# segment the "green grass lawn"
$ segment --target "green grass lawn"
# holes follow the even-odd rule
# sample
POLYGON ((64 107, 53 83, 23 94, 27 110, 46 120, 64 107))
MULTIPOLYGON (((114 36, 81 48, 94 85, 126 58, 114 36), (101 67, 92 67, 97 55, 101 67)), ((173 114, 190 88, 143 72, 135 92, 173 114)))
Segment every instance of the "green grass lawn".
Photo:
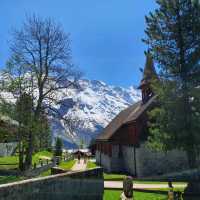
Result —
POLYGON ((24 179, 24 177, 14 176, 0 176, 0 184, 4 184, 12 182, 19 181, 24 179))
MULTIPOLYGON (((18 168, 18 156, 10 156, 6 157, 0 157, 0 164, 13 164, 11 165, 0 165, 0 169, 13 169, 18 168)), ((32 164, 37 163, 38 165, 41 156, 45 156, 46 157, 52 158, 53 155, 52 152, 44 151, 40 151, 42 152, 38 152, 35 154, 33 156, 32 164)), ((24 177, 10 176, 0 176, 0 184, 11 182, 13 182, 24 179, 24 177)), ((64 162, 62 161, 59 166, 61 168, 66 170, 70 170, 75 163, 75 160, 71 160, 67 162, 64 162)), ((50 169, 42 173, 41 174, 40 176, 46 176, 51 175, 51 171, 50 169)))
POLYGON ((98 167, 95 162, 88 161, 87 164, 87 169, 90 169, 98 167))
MULTIPOLYGON (((5 157, 0 157, 0 164, 13 164, 11 165, 0 165, 0 169, 13 169, 18 168, 18 156, 9 156, 5 157)), ((25 177, 11 176, 0 176, 0 184, 3 184, 17 181, 25 179, 23 178, 25 177)), ((32 163, 39 163, 40 156, 44 156, 52 158, 51 157, 54 155, 50 152, 46 151, 42 151, 33 155, 33 159, 32 163)), ((43 176, 51 175, 50 174, 50 170, 49 170, 45 172, 44 171, 43 176)))
MULTIPOLYGON (((165 195, 154 194, 150 193, 134 192, 134 200, 166 200, 167 198, 167 196, 165 195)), ((120 194, 121 196, 122 191, 114 190, 104 190, 104 200, 116 200, 120 199, 120 194)))
POLYGON ((117 180, 123 180, 126 176, 127 175, 121 174, 112 174, 104 173, 104 180, 114 180, 112 181, 117 180))
MULTIPOLYGON (((144 190, 158 191, 169 191, 169 188, 158 188, 154 189, 146 189, 144 190)), ((186 188, 178 188, 174 187, 173 190, 175 192, 184 192, 184 189, 186 188)))
POLYGON ((71 160, 66 162, 61 162, 59 166, 61 168, 65 170, 70 170, 72 168, 76 161, 75 160, 71 160))
MULTIPOLYGON (((74 160, 69 160, 71 161, 64 162, 62 161, 59 166, 61 168, 65 170, 70 170, 72 168, 76 161, 74 160)), ((49 176, 51 175, 51 170, 50 169, 40 174, 40 177, 49 176)))
MULTIPOLYGON (((133 183, 140 184, 168 184, 168 182, 160 181, 151 181, 137 180, 133 180, 133 183)), ((180 184, 187 184, 187 182, 172 182, 173 185, 180 184)))
POLYGON ((40 151, 42 152, 37 152, 37 153, 33 155, 33 158, 32 163, 34 164, 35 163, 39 163, 40 156, 45 156, 51 158, 53 157, 53 153, 52 152, 44 151, 40 151))
POLYGON ((51 174, 51 169, 48 170, 43 172, 38 176, 41 177, 50 176, 51 174))
POLYGON ((18 167, 18 161, 19 163, 18 158, 17 156, 8 156, 6 157, 0 157, 0 169, 13 169, 18 167), (3 164, 13 164, 11 165, 1 165, 3 164))
MULTIPOLYGON (((104 173, 104 180, 119 181, 123 181, 123 180, 126 176, 127 175, 121 174, 114 174, 104 173)), ((140 180, 136 179, 134 180, 133 178, 133 183, 142 184, 168 184, 168 182, 164 181, 152 181, 140 180)), ((174 184, 186 184, 186 182, 171 182, 174 184)))
MULTIPOLYGON (((0 169, 13 169, 18 167, 18 161, 19 163, 18 156, 8 156, 6 157, 0 157, 0 169), (11 165, 1 165, 3 164, 13 164, 11 165)), ((50 157, 50 158, 54 155, 50 152, 46 151, 42 151, 40 152, 39 152, 33 155, 33 159, 32 161, 33 165, 35 163, 39 163, 39 159, 41 159, 38 157, 43 156, 50 157)))

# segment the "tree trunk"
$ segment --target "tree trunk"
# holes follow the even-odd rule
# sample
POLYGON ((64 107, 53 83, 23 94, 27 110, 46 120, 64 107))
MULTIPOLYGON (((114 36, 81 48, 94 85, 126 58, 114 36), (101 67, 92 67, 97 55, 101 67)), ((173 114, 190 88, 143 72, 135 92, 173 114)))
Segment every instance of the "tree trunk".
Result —
POLYGON ((26 170, 30 169, 32 166, 32 161, 33 147, 33 142, 32 133, 33 132, 29 133, 28 148, 27 146, 26 152, 25 167, 26 170))
POLYGON ((24 151, 23 144, 20 140, 19 145, 19 167, 20 171, 23 171, 24 169, 24 151))
POLYGON ((22 136, 23 132, 22 134, 21 123, 22 122, 19 122, 18 133, 19 145, 18 143, 19 147, 19 167, 20 171, 23 171, 24 169, 24 148, 22 136))

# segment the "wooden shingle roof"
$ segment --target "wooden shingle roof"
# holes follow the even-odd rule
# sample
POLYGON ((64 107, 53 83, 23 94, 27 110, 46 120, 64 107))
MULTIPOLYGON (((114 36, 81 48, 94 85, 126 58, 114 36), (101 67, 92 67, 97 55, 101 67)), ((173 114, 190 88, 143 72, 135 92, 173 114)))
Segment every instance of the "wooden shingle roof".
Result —
POLYGON ((157 96, 154 96, 148 101, 144 104, 140 101, 132 105, 126 109, 120 112, 108 125, 103 131, 97 138, 96 141, 104 141, 108 140, 114 135, 116 131, 122 127, 124 125, 128 124, 137 120, 139 116, 141 116, 154 101, 156 97, 157 96))

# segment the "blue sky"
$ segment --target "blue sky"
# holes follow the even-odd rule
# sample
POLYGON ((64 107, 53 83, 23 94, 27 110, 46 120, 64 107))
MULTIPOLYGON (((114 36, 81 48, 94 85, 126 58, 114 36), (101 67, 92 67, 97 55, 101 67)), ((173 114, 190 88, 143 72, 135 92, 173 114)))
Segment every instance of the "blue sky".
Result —
POLYGON ((8 42, 10 39, 10 35, 12 28, 19 28, 25 18, 25 15, 34 13, 43 17, 51 17, 63 25, 65 31, 70 33, 72 42, 71 44, 74 63, 83 71, 85 78, 101 80, 109 84, 128 87, 128 86, 133 85, 137 86, 141 78, 141 74, 139 68, 144 66, 145 59, 144 54, 146 47, 140 40, 144 37, 145 21, 144 16, 155 9, 155 0, 0 0, 0 11, 1 15, 0 22, 0 66, 3 67, 9 55, 9 47, 8 42))

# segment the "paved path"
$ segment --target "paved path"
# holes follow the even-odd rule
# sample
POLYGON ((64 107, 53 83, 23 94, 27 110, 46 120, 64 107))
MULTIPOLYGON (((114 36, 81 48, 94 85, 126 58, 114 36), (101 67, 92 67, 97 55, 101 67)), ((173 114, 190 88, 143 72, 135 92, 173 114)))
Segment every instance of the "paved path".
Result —
MULTIPOLYGON (((138 189, 155 189, 164 188, 168 188, 168 184, 145 184, 135 183, 134 185, 133 183, 133 188, 138 189)), ((104 188, 117 188, 115 189, 123 188, 123 182, 121 181, 104 181, 104 188)), ((178 188, 182 188, 187 186, 187 184, 173 184, 174 187, 178 188)))
POLYGON ((81 159, 79 164, 78 160, 76 160, 76 162, 72 168, 71 170, 74 171, 78 171, 85 170, 87 166, 87 161, 85 164, 84 161, 85 160, 81 159))

